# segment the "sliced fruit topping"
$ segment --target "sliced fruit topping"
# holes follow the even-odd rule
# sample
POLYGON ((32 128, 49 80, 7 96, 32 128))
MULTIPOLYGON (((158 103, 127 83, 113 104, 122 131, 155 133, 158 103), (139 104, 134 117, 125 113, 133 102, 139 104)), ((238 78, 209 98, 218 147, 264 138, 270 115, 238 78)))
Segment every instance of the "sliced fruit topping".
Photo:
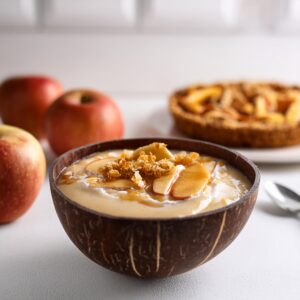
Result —
POLYGON ((68 171, 73 174, 79 174, 83 172, 82 167, 80 163, 76 163, 72 164, 72 165, 68 167, 68 171))
POLYGON ((180 200, 185 199, 199 193, 203 190, 211 176, 209 170, 201 163, 195 163, 181 172, 178 178, 173 185, 171 191, 172 196, 176 199, 180 200))
POLYGON ((131 180, 123 179, 120 179, 116 180, 107 182, 103 182, 102 185, 102 186, 108 188, 125 189, 131 188, 135 187, 135 185, 131 180))
POLYGON ((281 124, 285 122, 285 119, 283 115, 279 113, 273 112, 274 113, 270 113, 266 116, 265 121, 268 123, 272 123, 281 124))
POLYGON ((100 179, 96 177, 88 177, 87 180, 88 185, 94 188, 106 188, 121 189, 125 189, 134 188, 135 186, 135 185, 131 180, 123 179, 119 179, 111 181, 103 181, 100 179))
POLYGON ((262 86, 258 86, 256 89, 256 92, 264 97, 266 101, 266 105, 268 109, 268 111, 276 111, 277 107, 278 97, 279 97, 279 93, 273 90, 269 87, 262 86))
POLYGON ((246 114, 250 115, 253 114, 254 110, 254 108, 253 104, 249 103, 246 103, 242 105, 239 110, 240 112, 246 114))
POLYGON ((134 151, 132 157, 133 159, 137 159, 142 152, 146 154, 150 154, 151 153, 155 156, 157 161, 163 159, 169 159, 173 158, 173 154, 167 149, 167 145, 163 143, 153 143, 139 148, 134 151))
POLYGON ((217 164, 217 162, 215 161, 209 161, 205 162, 202 162, 203 167, 205 167, 207 171, 208 171, 211 175, 214 170, 217 164))
POLYGON ((255 116, 258 117, 264 117, 267 113, 266 103, 265 98, 261 96, 257 96, 255 99, 255 116))
POLYGON ((216 110, 212 110, 207 113, 206 114, 207 117, 214 119, 227 119, 229 114, 223 110, 215 109, 216 110))
POLYGON ((214 86, 212 87, 204 88, 197 90, 190 94, 185 98, 185 102, 188 103, 200 103, 205 100, 209 98, 216 98, 220 97, 222 93, 222 88, 220 87, 214 86))
POLYGON ((221 107, 230 107, 233 101, 233 94, 231 90, 232 89, 229 89, 225 90, 220 100, 220 103, 221 107))
POLYGON ((187 96, 182 103, 183 106, 188 110, 194 112, 202 112, 202 110, 199 106, 206 100, 214 98, 218 98, 220 97, 222 93, 222 88, 220 87, 214 86, 212 87, 204 88, 194 91, 187 96))
POLYGON ((239 118, 240 115, 239 114, 234 108, 228 107, 229 108, 224 108, 223 110, 225 114, 229 116, 233 119, 235 119, 235 120, 239 118))
POLYGON ((97 159, 86 165, 85 170, 89 172, 97 174, 98 172, 99 174, 99 170, 104 168, 107 164, 117 160, 117 158, 113 157, 108 157, 110 158, 97 159))
POLYGON ((292 123, 292 124, 296 123, 300 121, 300 101, 295 101, 295 102, 291 104, 286 113, 286 120, 288 123, 292 123))
POLYGON ((300 121, 300 88, 295 86, 283 86, 275 84, 253 82, 251 83, 239 82, 235 83, 221 84, 209 86, 194 86, 184 91, 184 93, 180 94, 179 103, 185 110, 212 121, 219 121, 228 124, 247 123, 257 125, 258 122, 269 125, 273 125, 277 126, 285 123, 294 125, 300 121))
POLYGON ((169 174, 166 175, 155 179, 153 182, 153 191, 158 194, 165 195, 169 194, 171 187, 178 177, 180 172, 184 169, 184 166, 180 165, 178 165, 172 169, 169 174))
POLYGON ((300 91, 296 89, 290 89, 292 90, 288 90, 287 93, 288 97, 292 100, 296 102, 299 102, 300 100, 300 91))
POLYGON ((190 112, 197 114, 201 114, 205 112, 206 110, 206 109, 205 105, 199 105, 201 104, 194 102, 196 103, 183 103, 183 106, 190 112))

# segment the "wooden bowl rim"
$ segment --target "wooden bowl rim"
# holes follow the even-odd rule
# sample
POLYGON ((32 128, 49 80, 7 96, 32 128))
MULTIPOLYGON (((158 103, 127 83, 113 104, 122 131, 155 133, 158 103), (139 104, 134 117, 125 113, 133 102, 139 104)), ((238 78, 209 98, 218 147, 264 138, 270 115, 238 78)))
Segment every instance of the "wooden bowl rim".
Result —
MULTIPOLYGON (((145 138, 134 138, 113 140, 90 144, 75 148, 57 157, 52 163, 49 170, 49 181, 51 190, 53 190, 62 198, 79 209, 100 217, 104 217, 110 219, 129 221, 148 221, 153 222, 158 221, 185 220, 199 218, 221 213, 241 204, 249 199, 258 188, 260 181, 260 173, 258 167, 250 160, 238 152, 221 145, 201 140, 197 140, 185 138, 176 138, 154 137, 147 137, 145 138), (83 149, 101 145, 108 146, 111 144, 115 145, 120 143, 119 149, 122 149, 122 142, 133 142, 131 143, 139 142, 144 143, 161 142, 168 144, 168 142, 197 143, 199 146, 204 145, 211 147, 217 148, 225 153, 227 152, 231 155, 235 155, 237 159, 240 159, 250 167, 254 173, 254 180, 248 192, 238 200, 226 206, 213 210, 205 212, 200 212, 196 214, 184 216, 177 216, 160 218, 116 216, 96 211, 81 205, 69 198, 60 191, 56 183, 57 176, 55 179, 54 176, 54 168, 60 161, 76 152, 79 152, 83 149)), ((241 171, 238 166, 234 166, 243 174, 250 180, 248 176, 241 171)), ((115 147, 111 149, 118 149, 118 148, 115 147)), ((225 161, 226 159, 219 157, 225 161)), ((208 153, 203 153, 208 155, 208 153)), ((93 154, 92 153, 86 155, 93 154)), ((216 156, 212 156, 217 158, 216 156)))

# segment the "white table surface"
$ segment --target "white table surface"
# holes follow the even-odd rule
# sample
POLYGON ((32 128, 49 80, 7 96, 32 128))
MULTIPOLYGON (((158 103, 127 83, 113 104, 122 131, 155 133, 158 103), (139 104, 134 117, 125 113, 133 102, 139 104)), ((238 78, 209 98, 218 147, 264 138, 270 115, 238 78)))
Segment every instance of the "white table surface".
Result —
MULTIPOLYGON (((255 209, 244 229, 235 241, 221 254, 201 267, 185 274, 161 280, 140 280, 113 273, 95 264, 79 252, 66 235, 56 215, 50 193, 47 179, 33 207, 21 218, 15 222, 0 227, 0 300, 54 299, 162 299, 279 299, 300 300, 300 220, 279 211, 267 198, 261 189, 255 209)), ((126 137, 153 136, 158 133, 151 124, 151 120, 157 120, 156 113, 164 108, 166 104, 163 98, 151 98, 146 101, 137 97, 130 99, 119 98, 119 103, 123 111, 126 123, 126 137)), ((266 179, 273 179, 293 187, 300 192, 300 164, 291 165, 261 165, 262 185, 266 179)))

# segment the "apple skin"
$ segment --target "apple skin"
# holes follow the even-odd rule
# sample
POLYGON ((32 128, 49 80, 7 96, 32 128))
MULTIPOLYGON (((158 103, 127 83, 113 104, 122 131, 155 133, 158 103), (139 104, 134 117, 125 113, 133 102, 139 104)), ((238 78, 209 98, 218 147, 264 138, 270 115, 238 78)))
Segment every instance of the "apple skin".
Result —
POLYGON ((58 81, 52 78, 44 76, 24 76, 20 77, 13 77, 6 80, 0 85, 0 113, 3 123, 19 127, 31 133, 38 139, 43 139, 45 135, 44 128, 44 117, 47 110, 51 103, 63 93, 62 87, 58 81))
POLYGON ((46 115, 45 124, 46 133, 50 146, 55 153, 59 155, 71 149, 87 144, 103 141, 122 138, 124 131, 124 127, 122 115, 118 107, 110 97, 102 93, 93 90, 85 89, 79 89, 77 90, 72 90, 64 94, 55 101, 50 107, 46 115))
POLYGON ((44 153, 39 142, 29 133, 19 128, 6 125, 0 125, 0 224, 11 222, 22 216, 27 211, 34 201, 44 181, 46 168, 46 162, 44 153))

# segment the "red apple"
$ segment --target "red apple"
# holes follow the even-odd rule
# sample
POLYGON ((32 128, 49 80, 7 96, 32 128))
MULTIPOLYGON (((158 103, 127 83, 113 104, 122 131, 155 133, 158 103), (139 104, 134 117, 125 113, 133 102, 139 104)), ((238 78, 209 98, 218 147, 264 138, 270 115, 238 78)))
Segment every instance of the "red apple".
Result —
POLYGON ((49 106, 56 98, 62 94, 62 88, 59 82, 54 79, 44 76, 25 76, 21 77, 16 77, 5 80, 0 87, 0 113, 4 123, 22 128, 31 133, 37 138, 41 139, 45 136, 44 129, 44 116, 49 106))
POLYGON ((120 110, 113 100, 108 96, 99 92, 85 89, 86 90, 73 90, 64 94, 51 105, 46 115, 45 124, 46 133, 50 146, 56 154, 61 154, 73 148, 81 146, 85 144, 108 140, 122 138, 124 129, 123 120, 120 110))
POLYGON ((29 133, 19 128, 6 125, 0 125, 0 224, 13 221, 25 213, 33 203, 43 183, 45 177, 46 163, 43 151, 38 141, 29 133))

